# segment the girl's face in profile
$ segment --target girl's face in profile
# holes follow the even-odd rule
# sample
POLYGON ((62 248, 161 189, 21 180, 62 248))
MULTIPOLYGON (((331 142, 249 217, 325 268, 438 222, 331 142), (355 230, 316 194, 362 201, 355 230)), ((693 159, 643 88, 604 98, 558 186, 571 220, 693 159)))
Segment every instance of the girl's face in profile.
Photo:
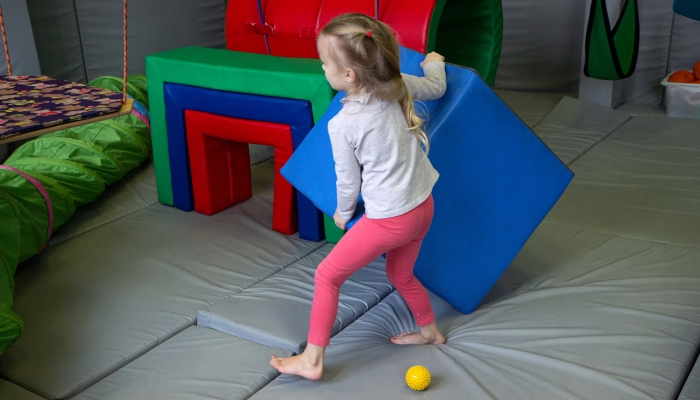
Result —
POLYGON ((334 39, 325 35, 321 35, 318 40, 317 45, 320 58, 323 64, 322 67, 325 73, 325 76, 332 88, 338 91, 350 92, 353 88, 354 76, 354 72, 348 68, 344 68, 335 62, 334 59, 329 56, 329 52, 334 50, 331 47, 333 44, 334 39))

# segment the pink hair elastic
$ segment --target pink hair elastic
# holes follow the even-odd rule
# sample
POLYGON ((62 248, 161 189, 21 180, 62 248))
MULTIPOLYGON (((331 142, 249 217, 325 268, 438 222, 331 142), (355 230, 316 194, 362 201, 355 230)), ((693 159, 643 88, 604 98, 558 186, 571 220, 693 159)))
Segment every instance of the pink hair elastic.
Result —
POLYGON ((367 39, 368 38, 371 38, 372 32, 371 30, 368 30, 366 34, 367 39))

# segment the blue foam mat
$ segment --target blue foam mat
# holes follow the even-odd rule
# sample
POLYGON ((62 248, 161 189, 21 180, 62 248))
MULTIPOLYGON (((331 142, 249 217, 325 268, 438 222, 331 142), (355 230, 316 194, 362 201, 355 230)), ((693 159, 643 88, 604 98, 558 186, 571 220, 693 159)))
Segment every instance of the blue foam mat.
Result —
MULTIPOLYGON (((294 149, 298 147, 313 126, 313 118, 311 106, 308 101, 222 91, 170 83, 164 83, 164 91, 169 155, 171 171, 174 206, 182 210, 193 211, 194 203, 186 136, 184 110, 192 110, 206 112, 236 118, 286 124, 291 128, 294 149)), ((298 225, 300 237, 307 240, 319 241, 325 237, 322 215, 304 194, 297 192, 298 225)))
MULTIPOLYGON (((430 160, 441 175, 433 191, 435 201, 435 216, 415 267, 415 274, 426 287, 462 312, 471 313, 508 266, 571 181, 573 174, 472 70, 447 64, 447 91, 443 98, 416 106, 427 110, 427 130, 431 140, 430 160)), ((334 164, 326 124, 341 108, 340 100, 344 95, 340 92, 327 111, 281 171, 288 181, 305 194, 326 214, 333 215, 337 205, 334 164)), ((419 64, 424 55, 402 48, 402 69, 408 73, 421 76, 419 64)), ((358 220, 362 213, 358 211, 351 222, 358 220)))

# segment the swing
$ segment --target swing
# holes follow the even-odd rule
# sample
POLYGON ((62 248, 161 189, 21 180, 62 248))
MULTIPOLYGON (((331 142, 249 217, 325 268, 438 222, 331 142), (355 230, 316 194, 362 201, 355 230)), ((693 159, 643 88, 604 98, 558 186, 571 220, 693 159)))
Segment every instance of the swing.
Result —
POLYGON ((127 0, 124 0, 123 32, 124 42, 123 93, 117 92, 44 76, 13 76, 1 5, 0 9, 0 25, 8 71, 8 76, 0 76, 0 145, 11 142, 35 137, 57 131, 131 114, 135 101, 127 96, 127 0))
POLYGON ((611 29, 605 0, 592 0, 586 36, 584 74, 589 77, 604 80, 618 80, 626 78, 632 75, 636 66, 639 48, 640 34, 638 5, 636 0, 627 0, 613 29, 611 29))

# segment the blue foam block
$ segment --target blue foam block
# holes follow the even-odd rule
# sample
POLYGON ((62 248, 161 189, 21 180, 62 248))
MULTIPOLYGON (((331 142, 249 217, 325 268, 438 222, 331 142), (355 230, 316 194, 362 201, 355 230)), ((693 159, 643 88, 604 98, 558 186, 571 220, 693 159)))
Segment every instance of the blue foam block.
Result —
MULTIPOLYGON (((447 91, 443 98, 423 104, 428 111, 427 129, 431 142, 429 158, 441 175, 434 189, 435 214, 431 228, 425 239, 415 267, 415 274, 427 288, 463 313, 472 312, 504 271, 566 188, 573 177, 572 173, 472 70, 447 64, 447 91)), ((340 93, 334 100, 326 114, 317 124, 281 171, 288 181, 305 194, 326 214, 333 215, 336 205, 335 174, 327 123, 341 108, 340 93)), ((423 75, 418 66, 425 56, 402 48, 402 69, 410 74, 423 75)), ((358 212, 353 218, 353 223, 361 216, 358 212)))
MULTIPOLYGON (((308 101, 222 91, 177 84, 164 83, 164 92, 169 154, 171 171, 174 207, 190 212, 194 207, 194 203, 186 136, 184 110, 194 110, 236 118, 285 124, 290 125, 294 149, 298 147, 313 126, 312 108, 308 101)), ((298 225, 300 237, 307 240, 319 241, 325 237, 322 215, 304 194, 297 192, 298 225)))

